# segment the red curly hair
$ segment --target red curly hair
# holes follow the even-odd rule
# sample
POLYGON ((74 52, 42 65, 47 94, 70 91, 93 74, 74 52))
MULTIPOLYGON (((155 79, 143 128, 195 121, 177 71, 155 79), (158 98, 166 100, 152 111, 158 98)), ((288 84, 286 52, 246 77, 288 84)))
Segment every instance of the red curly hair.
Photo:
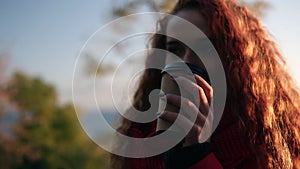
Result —
MULTIPOLYGON (((183 9, 190 8, 197 9, 208 22, 211 33, 211 41, 218 53, 223 64, 227 80, 228 92, 226 104, 236 103, 233 105, 226 105, 234 108, 233 112, 237 117, 241 126, 241 130, 246 131, 246 135, 249 139, 249 144, 252 148, 254 157, 256 157, 257 163, 271 169, 281 169, 300 168, 299 164, 300 148, 300 135, 299 131, 300 127, 300 95, 294 81, 286 69, 286 62, 274 41, 272 41, 269 34, 264 28, 261 23, 247 8, 240 5, 235 0, 180 0, 176 5, 171 13, 174 14, 183 9)), ((150 107, 148 99, 148 95, 153 89, 160 88, 160 71, 148 69, 144 72, 138 88, 134 96, 133 106, 139 110, 145 110, 150 107)), ((165 30, 165 23, 163 19, 160 23, 160 27, 152 39, 152 48, 166 49, 165 36, 160 34, 165 30)), ((127 161, 123 158, 113 155, 111 163, 114 168, 122 168, 127 161)), ((124 118, 118 131, 125 134, 132 123, 124 118)), ((150 59, 153 53, 147 57, 146 64, 150 64, 154 61, 150 59)))

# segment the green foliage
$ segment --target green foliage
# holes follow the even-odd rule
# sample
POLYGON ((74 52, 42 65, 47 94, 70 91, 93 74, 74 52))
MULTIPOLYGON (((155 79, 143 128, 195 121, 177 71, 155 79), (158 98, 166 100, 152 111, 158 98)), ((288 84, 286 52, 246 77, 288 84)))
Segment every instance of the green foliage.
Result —
POLYGON ((81 128, 77 119, 75 111, 72 105, 68 104, 63 106, 58 106, 55 88, 46 83, 42 79, 36 78, 31 78, 19 72, 14 74, 8 91, 12 103, 16 105, 19 111, 19 119, 16 123, 14 129, 13 138, 0 137, 0 169, 39 169, 91 169, 95 168, 100 169, 108 168, 108 154, 102 150, 89 140, 81 128))
MULTIPOLYGON (((152 11, 169 12, 174 6, 177 2, 179 0, 158 0, 154 1, 140 0, 130 0, 122 6, 117 8, 113 9, 112 14, 115 16, 123 16, 128 15, 132 13, 132 11, 136 11, 140 6, 145 5, 149 7, 152 11)), ((266 13, 267 10, 271 7, 270 3, 264 0, 257 0, 253 1, 245 0, 238 0, 241 4, 246 6, 252 11, 259 17, 263 17, 266 13)))
POLYGON ((96 59, 88 55, 86 55, 85 60, 86 58, 85 66, 84 70, 85 70, 86 75, 94 77, 95 75, 99 76, 103 76, 104 75, 108 72, 112 72, 116 69, 116 65, 109 63, 107 63, 101 66, 99 66, 99 64, 96 59))
MULTIPOLYGON (((129 15, 134 13, 139 12, 142 7, 147 7, 150 11, 159 12, 170 12, 179 0, 157 0, 153 1, 145 0, 128 0, 128 1, 120 3, 120 5, 112 8, 111 13, 112 17, 120 17, 129 15)), ((111 64, 105 64, 99 67, 96 60, 90 55, 86 55, 86 64, 84 70, 88 76, 95 76, 95 72, 98 77, 102 77, 103 75, 110 74, 114 71, 117 65, 111 64)), ((247 0, 238 0, 239 3, 244 6, 247 6, 257 17, 262 18, 267 14, 268 10, 272 7, 270 2, 263 0, 255 0, 251 1, 247 0)), ((118 34, 119 33, 123 33, 121 32, 127 29, 122 29, 122 26, 115 28, 114 32, 118 34)), ((129 46, 119 46, 119 53, 121 57, 123 54, 124 48, 126 48, 129 46)), ((112 0, 112 4, 117 4, 117 0, 112 0)), ((128 63, 131 64, 133 63, 128 63)))
POLYGON ((266 14, 267 11, 272 7, 270 3, 265 1, 266 0, 257 0, 252 2, 248 2, 245 0, 239 0, 241 4, 246 6, 258 17, 263 18, 266 14))
POLYGON ((37 78, 33 78, 31 79, 23 74, 19 72, 18 72, 13 75, 12 83, 10 89, 12 96, 12 101, 16 102, 21 110, 29 110, 35 113, 35 112, 39 112, 52 111, 56 103, 57 96, 56 95, 55 89, 50 85, 46 84, 42 81, 42 79, 37 78))

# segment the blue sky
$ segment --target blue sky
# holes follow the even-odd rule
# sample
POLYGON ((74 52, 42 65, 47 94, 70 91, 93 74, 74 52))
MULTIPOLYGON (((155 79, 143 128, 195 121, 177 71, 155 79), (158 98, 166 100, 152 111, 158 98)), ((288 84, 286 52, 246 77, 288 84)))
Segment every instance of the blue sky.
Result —
POLYGON ((31 75, 40 76, 56 86, 62 96, 68 97, 61 100, 66 99, 70 97, 72 73, 76 57, 80 49, 91 34, 101 26, 105 22, 102 18, 107 12, 103 9, 105 1, 93 1, 85 2, 76 0, 68 1, 58 1, 60 0, 48 1, 44 0, 40 1, 29 0, 23 1, 0 1, 0 21, 1 25, 0 38, 0 50, 11 50, 11 56, 8 71, 21 70, 31 75))
MULTIPOLYGON (((57 87, 60 98, 60 102, 64 102, 71 99, 71 84, 74 64, 79 51, 85 42, 97 29, 111 20, 109 13, 111 6, 115 0, 96 0, 84 1, 74 0, 64 1, 56 0, 50 1, 42 0, 38 1, 28 0, 24 1, 8 0, 2 0, 0 3, 0 21, 1 25, 0 34, 0 51, 7 50, 11 51, 11 56, 8 69, 8 73, 17 70, 21 70, 31 75, 40 76, 57 87)), ((299 60, 300 52, 299 48, 300 28, 300 14, 298 11, 300 8, 300 1, 288 0, 272 0, 272 7, 263 21, 264 24, 274 36, 282 51, 286 57, 294 78, 300 82, 299 60)))

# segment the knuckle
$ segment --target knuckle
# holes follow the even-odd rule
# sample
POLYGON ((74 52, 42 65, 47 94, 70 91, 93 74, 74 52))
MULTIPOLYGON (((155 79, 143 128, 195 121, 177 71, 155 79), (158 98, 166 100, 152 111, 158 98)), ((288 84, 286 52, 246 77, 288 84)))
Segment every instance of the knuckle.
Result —
POLYGON ((200 93, 204 93, 204 89, 201 87, 198 88, 198 89, 200 93))
POLYGON ((188 107, 193 107, 194 105, 192 101, 188 100, 187 99, 186 103, 188 107))
POLYGON ((211 97, 213 96, 213 90, 211 86, 208 88, 208 92, 211 97))
POLYGON ((197 132, 195 133, 200 134, 202 130, 202 129, 203 128, 198 125, 194 125, 193 129, 194 127, 194 132, 197 132))

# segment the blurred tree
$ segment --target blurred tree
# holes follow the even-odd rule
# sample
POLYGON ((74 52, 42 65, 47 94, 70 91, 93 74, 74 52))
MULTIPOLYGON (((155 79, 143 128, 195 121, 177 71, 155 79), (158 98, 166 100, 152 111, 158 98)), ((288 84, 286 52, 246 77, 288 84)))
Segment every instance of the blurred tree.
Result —
POLYGON ((272 7, 270 3, 264 0, 257 0, 250 2, 249 2, 245 0, 239 0, 241 4, 248 7, 257 17, 262 18, 266 16, 268 10, 272 7))
POLYGON ((57 96, 54 87, 46 83, 42 79, 36 78, 31 78, 22 73, 18 72, 13 75, 9 88, 5 91, 9 94, 11 102, 17 107, 18 113, 18 119, 15 123, 12 137, 5 137, 0 134, 0 169, 30 169, 34 168, 53 169, 100 169, 108 168, 108 154, 102 150, 88 139, 79 125, 73 105, 69 104, 62 106, 57 106, 57 96))
MULTIPOLYGON (((123 3, 123 5, 116 7, 114 7, 112 14, 117 17, 124 16, 132 13, 142 6, 143 5, 145 5, 149 7, 151 11, 162 12, 169 12, 175 5, 178 1, 179 0, 130 0, 126 2, 128 3, 123 3)), ((246 0, 238 0, 242 5, 246 6, 252 11, 259 17, 263 17, 271 6, 269 2, 267 2, 264 0, 256 0, 252 1, 246 0)), ((115 1, 117 0, 115 0, 111 2, 113 3, 115 1)))
MULTIPOLYGON (((151 11, 160 12, 167 12, 171 10, 176 3, 178 1, 174 0, 134 0, 130 0, 126 2, 128 3, 122 3, 124 4, 119 7, 114 7, 113 12, 112 14, 118 17, 120 16, 124 16, 132 13, 132 12, 136 11, 143 5, 145 5, 150 8, 151 11)), ((115 0, 111 2, 114 3, 115 3, 116 0, 115 0)))
POLYGON ((106 74, 107 72, 111 72, 115 70, 115 65, 111 64, 113 63, 107 63, 102 65, 104 66, 99 66, 99 63, 91 56, 87 54, 86 56, 85 54, 85 67, 84 69, 86 74, 89 75, 94 75, 96 74, 98 76, 102 76, 106 74))
MULTIPOLYGON (((146 6, 150 11, 161 12, 169 12, 174 7, 178 0, 129 0, 125 2, 118 0, 111 1, 112 6, 112 10, 111 14, 113 18, 125 16, 134 13, 139 12, 139 10, 146 6)), ((117 65, 110 64, 106 66, 98 67, 98 61, 92 57, 92 54, 89 54, 86 58, 86 62, 85 71, 88 75, 92 75, 92 76, 96 73, 100 77, 103 75, 108 74, 114 71, 117 65)), ((261 18, 263 18, 271 7, 270 3, 264 0, 238 0, 242 6, 246 6, 256 15, 261 18)), ((122 34, 122 26, 117 26, 113 31, 117 34, 122 34)), ((125 51, 122 49, 118 50, 121 51, 125 51)), ((122 54, 120 51, 120 56, 122 54)), ((123 47, 118 47, 121 48, 123 47)))

